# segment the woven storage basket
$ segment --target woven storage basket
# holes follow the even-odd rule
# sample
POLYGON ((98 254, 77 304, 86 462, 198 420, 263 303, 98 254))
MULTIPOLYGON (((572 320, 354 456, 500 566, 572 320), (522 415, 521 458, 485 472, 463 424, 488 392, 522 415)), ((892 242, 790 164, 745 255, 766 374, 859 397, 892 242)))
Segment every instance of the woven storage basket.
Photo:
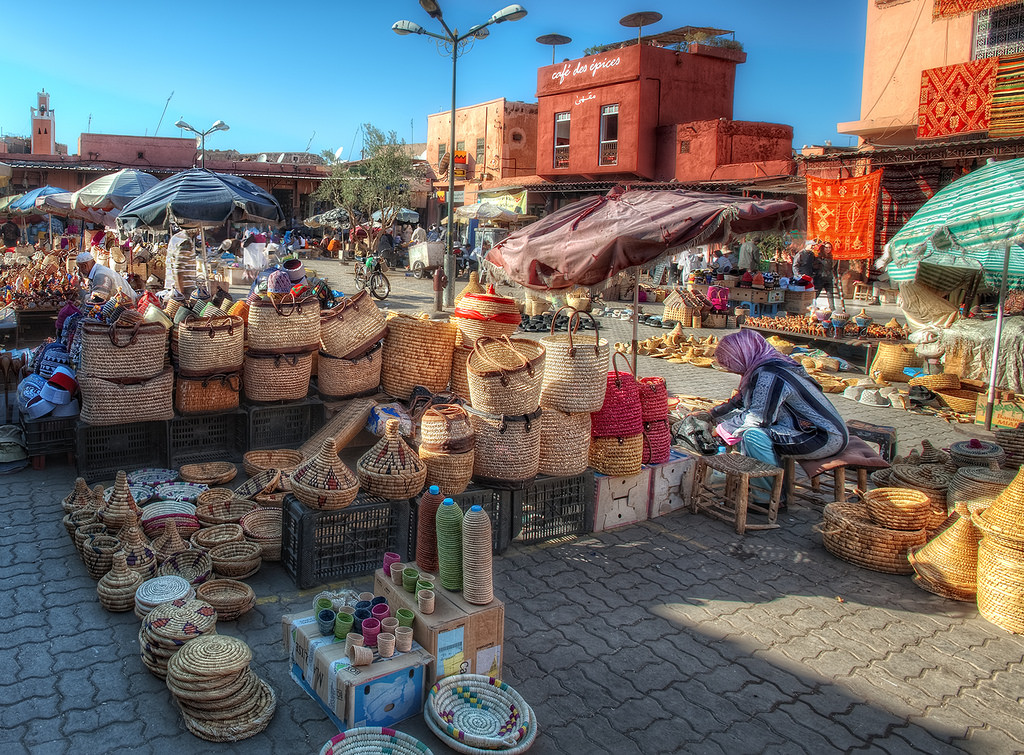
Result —
POLYGON ((898 344, 882 342, 878 344, 876 355, 869 369, 869 374, 874 377, 879 377, 887 381, 904 382, 907 378, 903 371, 907 367, 922 367, 923 359, 917 355, 912 344, 898 344))
POLYGON ((1015 475, 1011 470, 991 469, 987 467, 961 466, 951 480, 947 488, 947 506, 954 507, 960 503, 983 497, 995 498, 1007 487, 1015 475))
POLYGON ((86 318, 79 327, 82 343, 80 370, 96 378, 119 379, 149 378, 158 375, 164 370, 168 347, 168 330, 158 323, 136 323, 130 326, 108 325, 86 318))
POLYGON ((326 398, 347 398, 376 392, 379 388, 382 364, 382 344, 378 344, 365 353, 353 359, 335 357, 320 351, 317 381, 319 393, 326 398))
POLYGON ((280 470, 282 475, 290 473, 305 459, 300 451, 288 449, 269 450, 252 450, 244 454, 243 459, 244 470, 248 476, 253 477, 262 472, 272 469, 280 470))
POLYGON ((540 455, 541 413, 539 409, 529 415, 509 416, 497 416, 470 410, 470 420, 475 436, 475 453, 473 479, 482 483, 521 483, 531 479, 537 475, 540 455))
POLYGON ((1024 429, 1018 429, 998 429, 994 430, 995 440, 1004 450, 1006 454, 1006 458, 1004 464, 1009 467, 1018 468, 1024 461, 1024 429))
POLYGON ((493 338, 484 336, 477 340, 467 365, 471 402, 472 406, 482 412, 501 415, 517 415, 528 414, 538 409, 545 368, 545 347, 536 341, 525 339, 493 338))
POLYGON ((364 491, 371 495, 393 500, 413 497, 422 491, 427 475, 427 466, 404 440, 399 433, 399 420, 390 419, 385 422, 385 433, 381 440, 362 456, 357 462, 356 469, 359 482, 364 491))
POLYGON ((538 470, 539 474, 557 477, 579 475, 588 467, 588 458, 591 438, 590 433, 591 416, 589 412, 568 413, 545 407, 541 417, 540 455, 538 470))
POLYGON ((368 291, 364 290, 351 297, 344 298, 332 308, 320 313, 320 350, 333 357, 351 359, 363 354, 384 336, 387 328, 387 323, 384 315, 373 300, 368 291))
POLYGON ((159 576, 179 576, 187 580, 191 585, 199 585, 212 577, 212 562, 210 556, 205 551, 197 549, 189 549, 176 552, 168 556, 161 565, 158 572, 159 576))
POLYGON ((254 575, 260 568, 262 561, 262 545, 248 541, 242 542, 234 542, 215 546, 209 552, 214 572, 218 576, 239 579, 254 575))
MULTIPOLYGON (((243 516, 240 522, 247 541, 260 545, 262 561, 277 561, 281 560, 282 538, 282 510, 274 508, 258 508, 243 516)), ((219 570, 218 573, 228 576, 219 570)))
POLYGON ((579 312, 572 311, 566 334, 556 334, 553 317, 550 334, 540 339, 546 351, 544 376, 541 394, 541 405, 567 413, 594 412, 600 409, 604 399, 609 361, 609 346, 607 341, 599 337, 599 330, 596 319, 587 314, 595 328, 594 336, 576 335, 580 320, 579 312))
POLYGON ((958 467, 971 466, 982 466, 994 463, 998 466, 1005 460, 1006 454, 1002 447, 994 443, 990 443, 976 439, 954 442, 949 449, 950 461, 958 467))
POLYGON ((677 289, 673 289, 664 299, 664 310, 662 316, 662 322, 670 322, 672 321, 682 323, 688 328, 695 312, 686 302, 681 291, 677 289))
POLYGON ((190 542, 194 548, 208 551, 217 545, 232 542, 244 542, 244 534, 240 525, 236 523, 227 523, 201 529, 192 535, 190 542))
POLYGON ((256 473, 234 490, 234 495, 239 498, 250 499, 258 495, 274 492, 277 488, 281 478, 281 471, 276 468, 269 468, 261 472, 256 473))
POLYGON ((112 568, 113 554, 121 549, 121 542, 115 537, 103 534, 94 534, 84 541, 81 551, 82 559, 91 578, 98 581, 112 568))
POLYGON ((333 737, 325 743, 318 755, 432 755, 432 751, 423 743, 407 734, 390 728, 372 727, 360 727, 349 729, 333 737))
POLYGON ((442 405, 432 406, 425 411, 421 419, 419 455, 427 467, 426 485, 437 485, 445 496, 452 496, 464 491, 471 479, 475 455, 474 448, 474 434, 467 412, 459 405, 442 405))
POLYGON ((974 599, 977 589, 977 573, 978 547, 981 534, 973 524, 966 506, 960 504, 951 518, 950 525, 921 548, 909 552, 909 561, 920 579, 917 584, 925 589, 956 599, 969 601, 974 599))
POLYGON ((870 518, 863 503, 835 503, 826 504, 820 529, 822 534, 824 547, 836 557, 867 569, 892 574, 912 574, 913 570, 908 559, 908 550, 925 544, 927 537, 925 530, 909 531, 890 530, 877 526, 870 518))
POLYGON ((928 463, 916 465, 897 464, 892 467, 892 475, 891 480, 892 486, 899 486, 921 491, 929 497, 933 509, 940 510, 942 519, 938 523, 945 519, 947 508, 946 492, 950 482, 955 474, 948 465, 941 463, 928 463))
POLYGON ((1012 482, 1000 493, 990 507, 974 516, 974 522, 987 536, 1019 541, 1024 540, 1024 473, 1018 472, 1012 482))
POLYGON ((450 384, 449 385, 451 392, 468 401, 470 397, 470 392, 468 378, 468 360, 473 351, 472 347, 467 347, 460 343, 456 343, 453 350, 450 384))
POLYGON ((655 421, 666 420, 668 416, 668 402, 667 385, 665 379, 661 377, 646 377, 638 380, 638 391, 642 414, 642 418, 645 423, 655 421))
POLYGON ((480 337, 494 337, 511 336, 519 326, 521 319, 518 305, 514 299, 497 295, 492 284, 485 293, 470 293, 463 297, 452 313, 451 320, 456 325, 465 345, 472 347, 480 337))
POLYGON ((644 445, 644 437, 642 433, 629 436, 615 437, 592 437, 589 449, 588 459, 589 465, 597 472, 610 476, 619 476, 626 477, 639 474, 642 470, 642 464, 644 445))
POLYGON ((979 545, 977 568, 977 603, 979 612, 984 618, 1008 631, 1018 634, 1024 634, 1024 541, 989 536, 986 532, 979 545))
POLYGON ((138 573, 128 568, 124 551, 119 549, 113 554, 111 569, 101 577, 97 585, 97 592, 100 604, 107 610, 113 612, 126 612, 134 609, 135 601, 135 592, 144 581, 144 577, 138 573))
POLYGON ((915 531, 926 528, 932 518, 930 499, 927 495, 917 490, 895 487, 882 487, 862 494, 862 500, 871 519, 879 526, 895 530, 915 531))
POLYGON ((175 382, 175 407, 181 415, 202 415, 226 412, 238 408, 240 398, 241 372, 188 378, 179 376, 175 382))
POLYGON ((333 437, 327 437, 317 454, 298 465, 289 477, 293 495, 301 502, 315 509, 330 510, 344 508, 353 502, 359 490, 359 482, 348 467, 339 458, 337 445, 333 437))
POLYGON ((202 527, 211 527, 223 524, 236 523, 240 520, 242 516, 257 507, 253 501, 233 497, 233 492, 226 489, 212 489, 210 490, 227 490, 231 497, 225 499, 204 500, 205 493, 200 495, 196 505, 196 517, 202 527))
POLYGON ((536 734, 536 719, 533 710, 513 688, 498 679, 477 674, 454 674, 439 680, 430 690, 424 709, 424 717, 445 744, 461 752, 497 752, 517 754, 526 750, 532 743, 536 734))
POLYGON ((943 374, 923 375, 912 378, 908 381, 910 386, 922 386, 936 392, 950 389, 959 390, 961 386, 960 379, 956 374, 948 373, 941 373, 943 374))
POLYGON ((671 453, 672 435, 668 419, 649 421, 644 421, 642 463, 647 464, 661 464, 667 461, 671 453))
POLYGON ((249 611, 255 606, 256 598, 255 593, 251 587, 237 580, 217 578, 199 585, 196 590, 197 597, 213 606, 217 613, 217 621, 233 621, 249 611))
POLYGON ((639 386, 630 369, 628 361, 623 353, 617 352, 612 358, 612 370, 606 374, 606 390, 601 409, 592 415, 592 435, 596 437, 628 437, 642 434, 642 411, 639 395, 639 386), (626 364, 626 371, 620 372, 615 366, 615 362, 620 356, 626 364))
POLYGON ((281 301, 261 299, 250 303, 247 332, 248 348, 252 351, 268 354, 295 353, 306 353, 318 350, 320 342, 320 312, 319 301, 315 295, 305 295, 298 298, 288 293, 281 301))
POLYGON ((244 323, 241 317, 225 315, 221 317, 188 318, 178 326, 178 371, 181 376, 194 377, 236 372, 241 369, 244 357, 244 323))
POLYGON ((174 375, 173 369, 168 367, 154 377, 134 381, 105 379, 80 371, 77 376, 82 396, 80 420, 90 425, 101 426, 172 419, 174 415, 173 400, 174 375))
POLYGON ((182 481, 187 482, 203 484, 208 486, 223 485, 233 480, 237 474, 237 467, 232 462, 202 462, 182 465, 179 470, 179 475, 182 481))
POLYGON ((958 413, 969 414, 974 415, 977 409, 978 397, 983 394, 966 390, 944 389, 944 390, 935 391, 941 403, 958 413))
POLYGON ((485 289, 480 283, 479 278, 479 273, 476 271, 470 271, 469 280, 467 284, 455 297, 454 302, 455 306, 458 306, 463 298, 468 294, 484 293, 485 289))
POLYGON ((708 314, 703 317, 703 326, 707 328, 725 328, 727 325, 727 314, 708 314))
POLYGON ((243 385, 247 399, 258 402, 271 402, 283 400, 297 400, 307 397, 311 375, 312 357, 311 352, 269 355, 247 352, 244 367, 243 385))
POLYGON ((455 454, 445 453, 435 453, 425 450, 421 447, 419 451, 419 456, 426 466, 427 472, 424 485, 437 485, 444 495, 449 497, 464 492, 472 479, 475 459, 475 451, 471 449, 467 452, 455 454))
POLYGON ((579 312, 588 313, 592 307, 592 297, 589 289, 583 288, 578 288, 572 290, 566 294, 566 305, 571 308, 579 312))
POLYGON ((396 398, 407 400, 416 386, 423 386, 433 393, 440 393, 447 387, 451 374, 452 358, 456 337, 456 327, 449 323, 397 314, 388 319, 388 333, 384 342, 381 381, 385 392, 396 398))

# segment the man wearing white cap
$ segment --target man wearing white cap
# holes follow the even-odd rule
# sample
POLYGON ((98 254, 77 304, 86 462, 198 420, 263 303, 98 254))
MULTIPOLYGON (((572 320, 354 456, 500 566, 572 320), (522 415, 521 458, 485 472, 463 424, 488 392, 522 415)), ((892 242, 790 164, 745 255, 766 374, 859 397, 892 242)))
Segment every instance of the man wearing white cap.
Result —
POLYGON ((137 298, 137 294, 120 274, 108 267, 97 264, 90 252, 82 252, 77 255, 76 260, 79 274, 82 278, 90 280, 90 292, 99 293, 108 298, 118 290, 131 297, 133 301, 137 298))

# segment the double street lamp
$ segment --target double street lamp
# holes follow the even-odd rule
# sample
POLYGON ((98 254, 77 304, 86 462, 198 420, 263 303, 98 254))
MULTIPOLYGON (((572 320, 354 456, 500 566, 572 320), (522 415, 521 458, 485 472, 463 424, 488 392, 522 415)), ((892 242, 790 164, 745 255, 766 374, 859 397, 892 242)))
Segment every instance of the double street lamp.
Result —
POLYGON ((177 128, 189 131, 200 137, 201 161, 201 167, 205 169, 205 138, 207 135, 217 131, 224 131, 229 130, 229 126, 221 120, 215 121, 211 127, 205 131, 200 131, 189 124, 182 119, 180 119, 174 124, 177 128))
POLYGON ((456 81, 457 61, 460 53, 475 40, 486 38, 489 33, 486 27, 503 22, 521 20, 528 12, 519 4, 510 5, 496 12, 484 23, 473 26, 463 34, 459 34, 457 29, 451 29, 444 20, 437 0, 419 0, 420 5, 429 16, 439 21, 444 30, 444 35, 428 31, 414 22, 403 20, 394 23, 392 28, 398 35, 416 34, 425 35, 438 40, 438 48, 451 55, 452 65, 452 97, 450 123, 450 138, 448 148, 448 189, 447 193, 448 215, 447 243, 445 257, 445 271, 447 278, 444 301, 445 306, 452 306, 454 302, 455 265, 453 252, 454 236, 454 200, 455 170, 454 151, 455 143, 456 81))

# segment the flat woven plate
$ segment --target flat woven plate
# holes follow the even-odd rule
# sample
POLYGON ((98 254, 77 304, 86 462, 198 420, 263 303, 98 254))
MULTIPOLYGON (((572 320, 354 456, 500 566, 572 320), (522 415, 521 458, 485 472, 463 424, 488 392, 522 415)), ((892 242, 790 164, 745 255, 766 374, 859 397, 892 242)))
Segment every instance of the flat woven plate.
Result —
POLYGON ((144 625, 149 632, 160 637, 173 640, 190 640, 214 630, 216 623, 216 611, 209 603, 196 599, 174 601, 156 606, 146 618, 144 625))
POLYGON ((191 586, 187 580, 178 576, 164 576, 147 580, 136 590, 136 600, 138 604, 152 607, 165 602, 179 600, 189 593, 191 586))
POLYGON ((176 470, 159 468, 143 468, 126 473, 129 484, 143 484, 155 487, 155 486, 166 483, 173 482, 179 479, 179 475, 176 470))
POLYGON ((181 501, 194 504, 199 495, 210 487, 206 484, 183 482, 173 482, 157 485, 155 489, 155 496, 161 500, 166 501, 181 501))
MULTIPOLYGON (((136 504, 140 506, 148 502, 154 496, 154 488, 150 485, 135 483, 137 484, 129 484, 129 491, 136 504)), ((105 489, 103 494, 105 502, 109 502, 116 487, 112 486, 105 489)))
POLYGON ((186 678, 200 676, 216 679, 227 676, 231 676, 249 666, 253 657, 252 652, 248 645, 240 639, 225 635, 206 635, 190 642, 180 651, 175 662, 175 668, 186 672, 186 678))

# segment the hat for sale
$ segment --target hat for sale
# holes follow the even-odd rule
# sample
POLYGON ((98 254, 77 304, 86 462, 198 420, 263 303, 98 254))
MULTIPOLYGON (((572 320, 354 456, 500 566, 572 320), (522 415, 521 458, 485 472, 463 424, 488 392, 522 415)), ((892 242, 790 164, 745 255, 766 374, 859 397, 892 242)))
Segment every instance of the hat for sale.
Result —
POLYGON ((911 386, 909 393, 909 399, 912 406, 928 406, 937 404, 937 395, 932 391, 922 385, 911 386))
POLYGON ((863 392, 859 400, 859 403, 875 406, 891 406, 889 399, 881 396, 878 389, 867 388, 863 392))
POLYGON ((48 382, 40 391, 40 397, 49 402, 55 406, 62 405, 69 403, 71 399, 71 392, 59 386, 52 382, 48 382))
POLYGON ((80 413, 80 403, 78 399, 72 399, 66 404, 56 406, 50 416, 64 418, 78 416, 80 413))
POLYGON ((59 366, 53 372, 49 379, 49 382, 73 394, 77 391, 78 385, 75 373, 69 367, 59 366))
POLYGON ((28 401, 23 412, 28 419, 39 419, 47 415, 55 409, 55 404, 43 398, 42 395, 38 395, 28 401))

